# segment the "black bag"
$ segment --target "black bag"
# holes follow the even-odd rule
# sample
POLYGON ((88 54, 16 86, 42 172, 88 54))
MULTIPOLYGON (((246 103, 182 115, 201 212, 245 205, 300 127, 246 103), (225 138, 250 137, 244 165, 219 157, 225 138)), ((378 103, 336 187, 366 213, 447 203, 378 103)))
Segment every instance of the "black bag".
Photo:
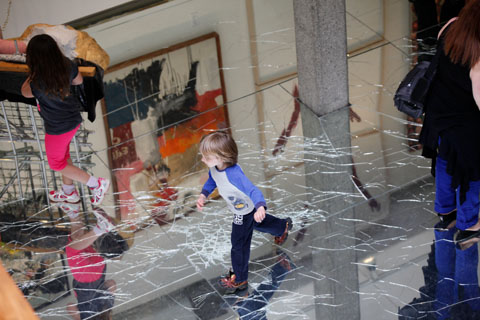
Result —
POLYGON ((411 70, 407 74, 400 84, 395 93, 394 99, 394 103, 398 110, 414 118, 419 118, 424 112, 424 107, 425 99, 428 93, 431 84, 435 75, 438 63, 439 48, 437 45, 437 51, 431 61, 421 61, 411 70))

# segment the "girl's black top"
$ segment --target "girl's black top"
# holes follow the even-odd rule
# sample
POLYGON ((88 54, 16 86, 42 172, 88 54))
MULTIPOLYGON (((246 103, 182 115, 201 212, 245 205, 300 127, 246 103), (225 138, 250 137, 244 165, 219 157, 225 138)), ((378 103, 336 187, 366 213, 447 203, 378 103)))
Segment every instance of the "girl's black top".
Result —
MULTIPOLYGON (((465 201, 465 195, 468 190, 469 181, 480 180, 480 111, 474 100, 470 75, 470 67, 454 63, 445 55, 444 46, 444 37, 442 36, 437 47, 439 58, 437 72, 432 83, 426 102, 424 123, 419 140, 423 147, 423 156, 433 159, 432 164, 432 174, 435 174, 435 160, 437 156, 447 161, 447 173, 452 176, 452 187, 456 188, 460 185, 461 202, 465 201)), ((448 27, 446 28, 442 35, 446 34, 448 27)))
MULTIPOLYGON (((77 98, 71 94, 65 97, 63 100, 59 97, 52 94, 46 94, 42 88, 38 88, 32 83, 30 83, 31 90, 39 105, 38 107, 40 115, 44 121, 45 132, 52 135, 59 135, 70 131, 76 128, 83 121, 80 111, 80 105, 77 98)), ((77 76, 79 71, 77 65, 73 62, 69 60, 71 64, 70 73, 70 83, 77 76)))

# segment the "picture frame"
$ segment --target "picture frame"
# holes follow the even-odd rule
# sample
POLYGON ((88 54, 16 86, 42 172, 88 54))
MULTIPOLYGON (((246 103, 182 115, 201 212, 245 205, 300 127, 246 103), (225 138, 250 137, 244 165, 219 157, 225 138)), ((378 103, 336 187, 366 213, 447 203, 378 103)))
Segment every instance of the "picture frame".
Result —
POLYGON ((143 214, 154 216, 156 221, 168 221, 174 218, 176 212, 184 208, 193 194, 193 189, 200 184, 198 173, 203 166, 198 155, 198 144, 201 138, 206 132, 230 128, 229 124, 222 64, 219 35, 214 32, 118 64, 107 69, 104 77, 105 95, 103 109, 108 148, 109 165, 112 172, 113 189, 120 212, 116 212, 117 218, 124 220, 134 214, 143 214))

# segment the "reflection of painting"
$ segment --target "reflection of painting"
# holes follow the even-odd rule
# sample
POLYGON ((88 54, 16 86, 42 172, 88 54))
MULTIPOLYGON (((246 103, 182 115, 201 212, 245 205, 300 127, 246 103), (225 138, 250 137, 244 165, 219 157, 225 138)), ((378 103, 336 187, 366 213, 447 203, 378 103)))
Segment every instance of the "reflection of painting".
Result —
POLYGON ((229 127, 225 101, 218 34, 212 33, 193 40, 131 60, 108 69, 104 78, 105 86, 105 112, 109 135, 110 155, 110 164, 116 179, 115 187, 121 204, 122 218, 127 217, 128 213, 134 206, 132 193, 143 192, 156 213, 173 201, 178 200, 176 191, 171 187, 181 185, 184 177, 198 169, 197 164, 198 143, 205 130, 214 130, 229 127))

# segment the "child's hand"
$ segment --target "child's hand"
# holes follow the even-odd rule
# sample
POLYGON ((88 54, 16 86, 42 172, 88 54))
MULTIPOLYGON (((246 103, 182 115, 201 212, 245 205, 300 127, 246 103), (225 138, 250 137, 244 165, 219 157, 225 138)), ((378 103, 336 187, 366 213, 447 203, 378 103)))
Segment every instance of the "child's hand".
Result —
POLYGON ((203 209, 203 207, 205 203, 206 198, 204 194, 200 194, 200 196, 198 197, 196 205, 197 205, 197 209, 200 211, 204 210, 203 209))
POLYGON ((258 208, 254 214, 254 220, 258 223, 262 222, 266 215, 265 208, 262 206, 258 208))

